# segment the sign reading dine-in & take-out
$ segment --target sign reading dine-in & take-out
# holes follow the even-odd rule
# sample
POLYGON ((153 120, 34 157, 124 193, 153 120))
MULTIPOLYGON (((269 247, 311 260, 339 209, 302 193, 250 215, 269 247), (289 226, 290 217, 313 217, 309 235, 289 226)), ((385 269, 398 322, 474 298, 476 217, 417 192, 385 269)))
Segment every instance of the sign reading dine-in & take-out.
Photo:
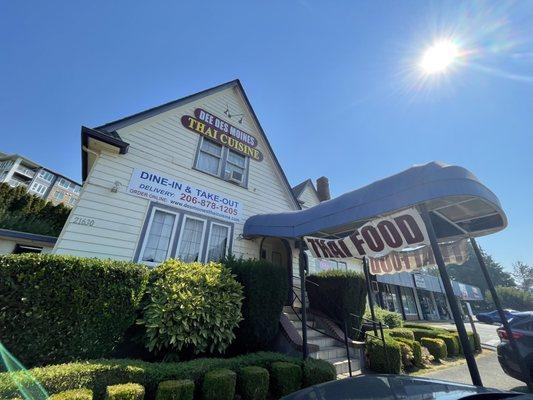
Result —
POLYGON ((218 218, 222 218, 234 222, 239 222, 242 217, 242 204, 238 201, 229 197, 214 192, 210 190, 194 186, 157 173, 140 169, 135 169, 132 174, 127 190, 128 194, 144 198, 173 207, 184 209, 212 216, 218 218))
POLYGON ((182 116, 181 121, 183 126, 188 129, 204 136, 243 155, 248 156, 255 160, 259 161, 263 161, 263 154, 256 148, 258 143, 256 138, 249 134, 223 120, 200 108, 196 108, 194 112, 194 116, 186 115, 182 116))

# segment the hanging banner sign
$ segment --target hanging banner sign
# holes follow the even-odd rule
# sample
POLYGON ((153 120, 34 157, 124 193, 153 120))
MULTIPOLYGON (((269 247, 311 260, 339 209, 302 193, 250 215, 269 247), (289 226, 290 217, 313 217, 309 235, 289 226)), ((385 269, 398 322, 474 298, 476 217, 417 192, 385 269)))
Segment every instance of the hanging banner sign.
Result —
MULTIPOLYGON (((374 275, 391 274, 399 272, 410 271, 422 267, 431 267, 436 265, 433 252, 430 246, 424 246, 424 247, 412 250, 396 251, 392 252, 385 256, 376 258, 368 257, 369 272, 374 275)), ((466 239, 463 239, 453 242, 439 244, 445 264, 453 264, 462 265, 468 258, 468 248, 466 239)))
POLYGON ((308 247, 314 257, 319 258, 332 258, 336 259, 343 258, 382 257, 393 251, 398 251, 408 247, 415 247, 429 244, 429 238, 423 221, 416 209, 412 208, 378 219, 369 222, 353 232, 350 236, 340 239, 331 240, 313 237, 304 237, 308 247))
POLYGON ((193 116, 185 115, 181 117, 181 122, 184 127, 194 132, 204 136, 243 155, 250 157, 255 160, 259 161, 263 161, 263 154, 256 148, 258 143, 256 138, 251 135, 228 123, 206 111, 200 108, 196 108, 193 116))
POLYGON ((128 194, 144 198, 170 206, 188 210, 235 222, 241 221, 243 211, 241 202, 223 195, 215 193, 209 190, 193 186, 181 181, 178 181, 160 174, 140 169, 135 169, 131 177, 127 190, 128 194))

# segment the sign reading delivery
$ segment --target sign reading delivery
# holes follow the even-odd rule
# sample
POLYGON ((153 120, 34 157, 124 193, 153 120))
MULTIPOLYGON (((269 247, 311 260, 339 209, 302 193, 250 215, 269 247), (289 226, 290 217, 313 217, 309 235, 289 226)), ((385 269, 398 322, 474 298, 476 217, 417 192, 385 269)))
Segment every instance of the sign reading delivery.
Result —
POLYGON ((128 194, 144 198, 170 206, 201 213, 235 222, 239 222, 242 217, 242 204, 238 201, 223 195, 215 193, 209 190, 193 186, 188 184, 160 174, 140 169, 135 169, 130 180, 127 190, 128 194))
POLYGON ((258 143, 256 138, 206 111, 200 108, 196 108, 193 116, 185 115, 181 118, 182 124, 185 128, 202 135, 243 155, 248 156, 255 160, 259 161, 263 161, 263 154, 256 148, 258 143))

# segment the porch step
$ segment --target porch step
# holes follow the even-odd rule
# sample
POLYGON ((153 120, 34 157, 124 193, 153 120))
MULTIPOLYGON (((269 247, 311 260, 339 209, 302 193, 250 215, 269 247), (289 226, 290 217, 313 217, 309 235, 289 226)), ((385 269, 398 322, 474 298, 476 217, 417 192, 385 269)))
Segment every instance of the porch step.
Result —
POLYGON ((336 346, 329 346, 327 347, 322 347, 316 352, 310 354, 311 357, 324 360, 328 360, 337 359, 342 357, 346 357, 346 351, 344 347, 336 346))
MULTIPOLYGON (((327 360, 333 364, 336 370, 338 378, 342 378, 347 377, 349 372, 349 368, 348 359, 345 357, 339 357, 339 358, 327 360)), ((352 370, 352 376, 361 374, 361 368, 359 359, 352 359, 351 357, 350 361, 352 370)))

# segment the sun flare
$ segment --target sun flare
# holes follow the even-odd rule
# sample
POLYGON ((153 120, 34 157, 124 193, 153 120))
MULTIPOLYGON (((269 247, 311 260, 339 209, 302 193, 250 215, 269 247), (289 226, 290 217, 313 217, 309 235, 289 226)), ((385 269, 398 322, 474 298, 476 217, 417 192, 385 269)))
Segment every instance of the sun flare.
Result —
POLYGON ((455 44, 450 40, 442 40, 435 43, 425 50, 419 65, 423 72, 427 74, 434 74, 446 72, 452 64, 456 61, 459 56, 459 50, 456 44, 455 44))

